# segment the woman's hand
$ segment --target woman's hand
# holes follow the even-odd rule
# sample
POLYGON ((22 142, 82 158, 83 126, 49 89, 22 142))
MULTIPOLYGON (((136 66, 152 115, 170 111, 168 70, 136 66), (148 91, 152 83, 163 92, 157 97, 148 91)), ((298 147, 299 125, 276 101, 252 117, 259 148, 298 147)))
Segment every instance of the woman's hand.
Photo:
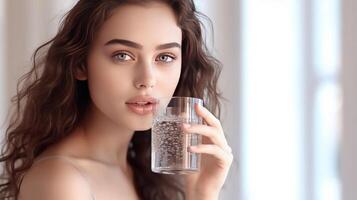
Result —
POLYGON ((204 107, 197 104, 195 106, 196 113, 203 118, 207 125, 192 125, 184 124, 183 129, 185 133, 196 133, 202 135, 202 144, 197 146, 191 146, 188 151, 195 153, 201 153, 201 164, 200 171, 192 174, 187 174, 185 177, 187 195, 187 199, 204 200, 218 199, 219 193, 224 183, 230 168, 233 158, 232 150, 227 143, 220 121, 210 112, 204 107))

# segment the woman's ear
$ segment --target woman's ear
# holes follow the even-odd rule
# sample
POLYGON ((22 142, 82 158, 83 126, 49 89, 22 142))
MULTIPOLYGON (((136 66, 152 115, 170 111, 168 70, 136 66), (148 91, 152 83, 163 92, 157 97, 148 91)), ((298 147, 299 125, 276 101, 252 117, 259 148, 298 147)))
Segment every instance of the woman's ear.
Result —
POLYGON ((88 76, 87 75, 87 71, 86 66, 82 65, 74 68, 76 69, 74 70, 75 74, 75 78, 78 80, 87 80, 88 76))

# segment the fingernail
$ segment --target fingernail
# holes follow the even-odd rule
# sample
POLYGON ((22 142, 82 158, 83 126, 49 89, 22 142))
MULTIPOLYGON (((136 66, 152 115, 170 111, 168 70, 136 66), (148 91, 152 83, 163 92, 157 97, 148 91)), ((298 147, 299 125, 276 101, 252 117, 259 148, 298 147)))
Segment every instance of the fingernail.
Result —
POLYGON ((189 146, 188 149, 188 151, 193 151, 197 148, 194 146, 189 146))

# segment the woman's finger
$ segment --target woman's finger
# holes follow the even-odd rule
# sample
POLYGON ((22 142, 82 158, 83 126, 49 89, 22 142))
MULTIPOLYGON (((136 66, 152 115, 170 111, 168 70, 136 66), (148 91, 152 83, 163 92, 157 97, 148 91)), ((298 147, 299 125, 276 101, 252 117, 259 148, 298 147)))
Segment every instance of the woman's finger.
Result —
POLYGON ((233 154, 231 152, 227 152, 226 148, 227 149, 231 148, 228 146, 224 149, 216 145, 212 144, 200 144, 202 145, 191 146, 189 147, 189 151, 196 153, 200 153, 212 155, 218 159, 228 163, 232 162, 233 158, 233 154))
POLYGON ((222 131, 217 130, 217 128, 204 125, 194 124, 195 125, 183 123, 183 129, 185 133, 195 133, 206 136, 207 137, 215 144, 216 144, 222 148, 223 148, 228 145, 223 132, 221 133, 216 133, 222 131))
POLYGON ((215 127, 219 129, 222 129, 221 123, 220 122, 208 109, 203 106, 199 105, 201 104, 196 104, 195 107, 196 111, 199 116, 203 117, 203 118, 208 124, 209 125, 215 127))

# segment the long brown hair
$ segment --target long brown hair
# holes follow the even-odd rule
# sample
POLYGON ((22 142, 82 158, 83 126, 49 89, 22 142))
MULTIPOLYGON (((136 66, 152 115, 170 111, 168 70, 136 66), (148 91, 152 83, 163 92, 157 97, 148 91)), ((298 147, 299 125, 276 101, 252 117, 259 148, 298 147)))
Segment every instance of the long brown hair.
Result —
MULTIPOLYGON (((77 68, 85 68, 89 49, 96 32, 111 14, 113 9, 123 4, 144 4, 154 0, 80 0, 66 15, 55 37, 37 48, 33 56, 33 67, 29 72, 20 78, 17 87, 17 94, 11 99, 15 109, 11 116, 5 137, 0 159, 3 163, 4 169, 1 179, 0 190, 0 199, 18 199, 20 184, 25 173, 31 166, 35 158, 52 144, 56 143, 74 130, 84 115, 90 100, 87 82, 77 80, 74 75, 77 68)), ((203 39, 202 30, 202 23, 199 18, 204 15, 196 11, 193 0, 159 0, 170 5, 176 15, 178 23, 182 31, 182 69, 179 82, 174 94, 176 96, 189 96, 203 98, 206 107, 219 118, 220 112, 220 100, 221 96, 217 89, 217 82, 221 69, 221 65, 214 57, 210 56, 203 39)), ((150 171, 150 147, 151 141, 150 130, 145 131, 136 131, 130 143, 127 158, 128 162, 133 167, 135 188, 140 198, 145 200, 160 199, 185 199, 185 193, 182 181, 179 176, 157 174, 150 171)))

